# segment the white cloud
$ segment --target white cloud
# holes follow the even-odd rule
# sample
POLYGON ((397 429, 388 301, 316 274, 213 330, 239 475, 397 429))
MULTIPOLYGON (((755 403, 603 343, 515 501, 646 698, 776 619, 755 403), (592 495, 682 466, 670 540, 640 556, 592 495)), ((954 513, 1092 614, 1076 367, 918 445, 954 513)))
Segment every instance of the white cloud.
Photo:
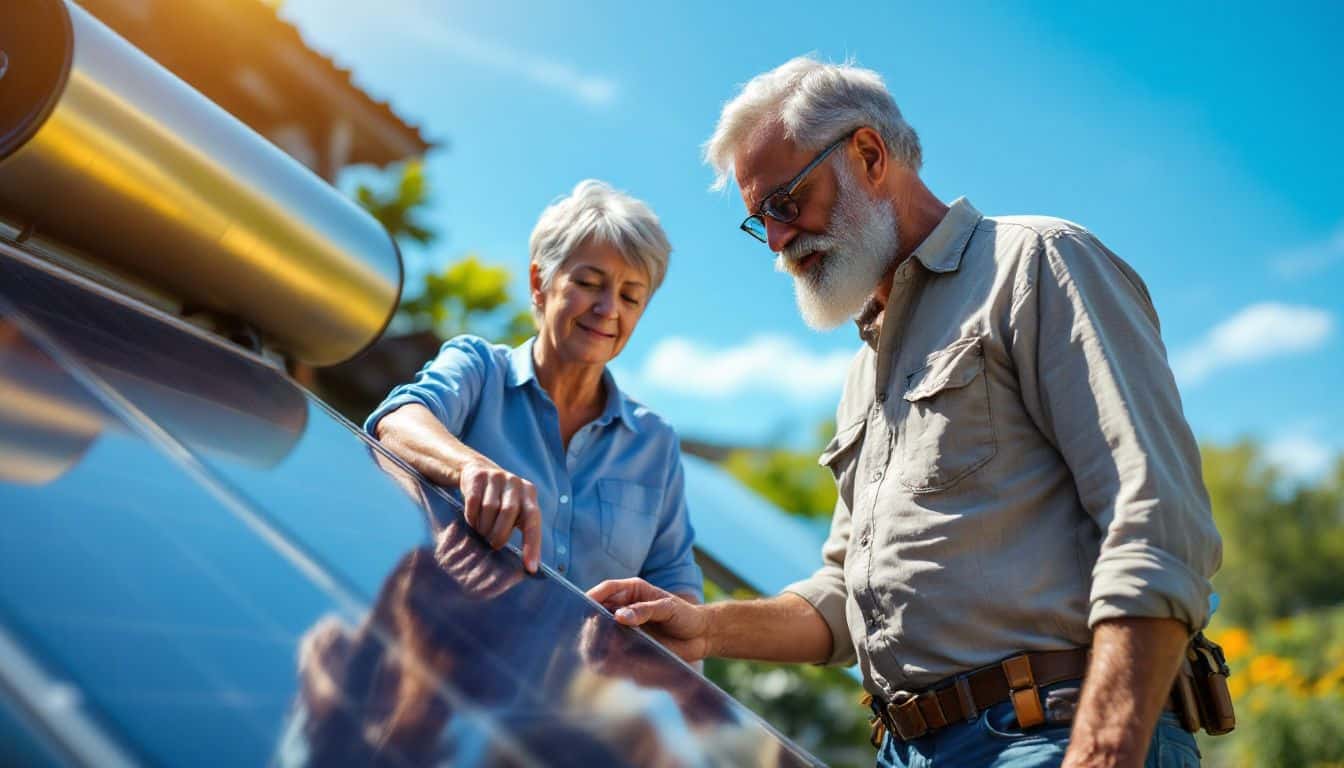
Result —
POLYGON ((1266 302, 1249 306, 1213 328, 1200 342, 1175 356, 1173 367, 1178 379, 1185 385, 1197 385, 1215 372, 1226 367, 1315 350, 1325 343, 1333 331, 1334 319, 1329 312, 1317 308, 1266 302))
POLYGON ((1337 263, 1344 262, 1344 226, 1341 226, 1329 239, 1281 253, 1272 260, 1271 264, 1275 272, 1284 279, 1302 278, 1325 270, 1337 263))
POLYGON ((726 398, 748 393, 777 393, 799 402, 839 396, 852 357, 853 350, 820 354, 812 352, 788 337, 762 334, 738 346, 716 349, 686 338, 674 337, 661 340, 649 354, 638 376, 642 384, 672 392, 708 398, 726 398))
POLYGON ((580 71, 569 64, 515 48, 504 43, 479 36, 440 20, 427 13, 416 13, 400 19, 399 26, 402 34, 413 36, 431 46, 490 69, 524 78, 538 85, 559 91, 589 106, 605 107, 614 103, 618 94, 618 85, 614 79, 580 71))
POLYGON ((1306 434, 1288 434, 1277 437, 1265 446, 1264 453, 1266 460, 1279 469, 1291 480, 1313 480, 1322 476, 1330 467, 1335 457, 1335 452, 1322 442, 1306 434))

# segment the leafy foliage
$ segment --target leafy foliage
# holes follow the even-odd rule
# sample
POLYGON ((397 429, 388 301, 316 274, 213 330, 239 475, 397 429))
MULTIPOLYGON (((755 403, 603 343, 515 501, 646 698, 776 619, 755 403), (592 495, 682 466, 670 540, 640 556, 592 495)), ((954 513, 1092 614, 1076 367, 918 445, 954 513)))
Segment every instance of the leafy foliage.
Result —
POLYGON ((393 183, 386 190, 360 183, 355 190, 355 200, 366 210, 376 218, 393 237, 400 241, 410 241, 424 246, 432 245, 439 235, 421 221, 421 215, 424 208, 431 201, 429 186, 425 176, 423 162, 416 159, 402 164, 393 183))
POLYGON ((427 274, 420 294, 402 301, 400 312, 415 330, 432 330, 441 338, 450 338, 465 333, 473 333, 508 344, 517 344, 531 335, 534 327, 531 312, 515 306, 509 292, 510 274, 506 268, 484 264, 476 255, 468 255, 437 274, 427 274))
POLYGON ((1333 473, 1317 484, 1287 487, 1287 480, 1264 460, 1256 444, 1243 442, 1229 447, 1203 446, 1204 475, 1213 507, 1215 519, 1224 541, 1224 563, 1213 583, 1223 599, 1222 616, 1234 622, 1250 625, 1344 602, 1344 579, 1339 576, 1344 558, 1344 461, 1340 462, 1333 473))
MULTIPOLYGON (((440 271, 426 274, 418 290, 406 290, 399 311, 399 326, 408 331, 430 330, 444 340, 468 332, 502 343, 517 344, 529 337, 535 329, 530 311, 516 303, 510 291, 511 275, 506 267, 485 264, 475 254, 469 254, 440 271)), ((359 185, 354 192, 357 202, 368 211, 400 242, 431 246, 438 240, 438 233, 423 221, 423 210, 433 199, 422 161, 414 160, 401 165, 391 183, 384 186, 359 185)))
POLYGON ((825 422, 817 428, 814 450, 790 450, 734 449, 723 462, 724 468, 745 485, 781 509, 792 514, 807 517, 829 518, 834 510, 837 494, 833 478, 829 471, 817 464, 817 456, 835 431, 833 422, 825 422))

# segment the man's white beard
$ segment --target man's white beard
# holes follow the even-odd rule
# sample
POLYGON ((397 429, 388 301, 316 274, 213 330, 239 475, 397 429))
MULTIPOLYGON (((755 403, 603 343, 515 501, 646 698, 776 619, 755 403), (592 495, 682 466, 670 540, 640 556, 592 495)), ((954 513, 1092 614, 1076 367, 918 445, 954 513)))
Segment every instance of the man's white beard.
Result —
POLYGON ((796 299, 802 318, 808 326, 816 330, 831 330, 858 314, 890 266, 899 249, 898 221, 889 203, 867 197, 843 162, 836 162, 835 166, 838 185, 838 195, 826 233, 822 235, 798 235, 776 258, 776 270, 794 275, 796 299), (810 273, 795 274, 788 269, 789 264, 796 263, 813 251, 822 252, 821 260, 810 273))

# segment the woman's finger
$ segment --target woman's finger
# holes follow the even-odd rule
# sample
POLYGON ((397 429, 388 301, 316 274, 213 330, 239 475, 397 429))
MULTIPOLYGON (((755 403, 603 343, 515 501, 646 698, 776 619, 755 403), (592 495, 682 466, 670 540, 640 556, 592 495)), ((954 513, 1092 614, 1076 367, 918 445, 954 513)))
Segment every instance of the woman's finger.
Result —
POLYGON ((526 483, 524 490, 524 498, 517 525, 522 532, 523 542, 523 557, 525 569, 530 573, 535 573, 539 567, 542 539, 542 518, 540 508, 536 496, 535 487, 530 483, 526 483))
POLYGON ((518 486, 521 481, 515 477, 510 477, 505 482, 496 519, 488 535, 489 542, 492 548, 499 549, 507 543, 511 532, 520 513, 521 497, 518 486))
POLYGON ((486 475, 485 486, 480 503, 480 517, 475 529, 484 537, 489 537, 493 529, 499 511, 505 477, 503 472, 493 472, 486 475))

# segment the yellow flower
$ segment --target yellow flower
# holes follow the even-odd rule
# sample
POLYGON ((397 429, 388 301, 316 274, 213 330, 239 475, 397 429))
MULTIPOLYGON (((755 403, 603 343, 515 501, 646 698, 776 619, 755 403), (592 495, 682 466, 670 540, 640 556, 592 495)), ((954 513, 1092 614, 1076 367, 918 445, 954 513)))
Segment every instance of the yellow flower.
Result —
POLYGON ((1273 654, 1264 654, 1253 657, 1247 671, 1252 685, 1281 685, 1290 682, 1293 678, 1297 677, 1293 661, 1273 654))
POLYGON ((1313 694, 1318 697, 1323 697, 1338 693, 1344 693, 1344 663, 1340 663, 1330 670, 1315 682, 1312 688, 1313 694))
POLYGON ((1230 663, 1245 656, 1251 649, 1251 637, 1249 632, 1239 627, 1231 627, 1210 638, 1223 648, 1226 659, 1230 663))

